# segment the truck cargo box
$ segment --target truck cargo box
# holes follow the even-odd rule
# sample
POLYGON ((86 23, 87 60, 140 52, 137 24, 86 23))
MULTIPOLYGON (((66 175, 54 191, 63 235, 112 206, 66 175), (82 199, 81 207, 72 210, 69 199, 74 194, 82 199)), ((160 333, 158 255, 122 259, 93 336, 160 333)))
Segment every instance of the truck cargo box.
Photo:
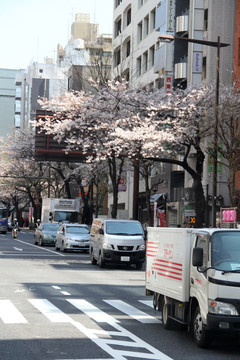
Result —
POLYGON ((190 280, 189 280, 191 244, 191 239, 192 229, 186 228, 165 228, 149 227, 147 230, 148 236, 146 256, 147 254, 146 275, 146 289, 175 299, 184 302, 189 301, 189 296, 190 280))

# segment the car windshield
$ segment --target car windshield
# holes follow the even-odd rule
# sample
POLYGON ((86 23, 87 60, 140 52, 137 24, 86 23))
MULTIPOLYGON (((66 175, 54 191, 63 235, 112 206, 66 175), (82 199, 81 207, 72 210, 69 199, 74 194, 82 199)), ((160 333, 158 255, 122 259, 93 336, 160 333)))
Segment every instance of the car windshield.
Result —
POLYGON ((48 224, 44 224, 42 227, 43 230, 46 231, 57 231, 59 228, 59 224, 54 224, 50 223, 48 224))
POLYGON ((66 227, 66 231, 67 233, 78 234, 89 234, 89 229, 87 227, 81 226, 68 226, 66 227))
POLYGON ((138 222, 133 222, 119 221, 113 222, 115 221, 107 221, 106 224, 106 232, 107 234, 122 235, 143 235, 143 232, 141 224, 138 222))
POLYGON ((240 232, 234 231, 220 231, 212 234, 211 247, 212 261, 212 265, 215 269, 225 271, 240 271, 240 232))

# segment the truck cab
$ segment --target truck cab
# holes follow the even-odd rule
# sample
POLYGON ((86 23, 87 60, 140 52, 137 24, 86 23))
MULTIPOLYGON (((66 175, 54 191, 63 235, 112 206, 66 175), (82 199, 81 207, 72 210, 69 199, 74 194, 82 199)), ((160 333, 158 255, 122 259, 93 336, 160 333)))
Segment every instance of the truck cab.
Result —
POLYGON ((221 333, 240 333, 240 229, 187 229, 165 228, 148 228, 146 279, 146 294, 153 294, 154 307, 162 311, 162 319, 164 328, 169 329, 175 328, 178 324, 185 325, 193 334, 196 344, 200 347, 207 347, 211 341, 212 334, 221 333))
POLYGON ((240 331, 240 234, 240 230, 231 229, 208 229, 193 232, 193 247, 190 276, 190 297, 192 304, 198 303, 198 314, 192 314, 194 331, 195 340, 203 345, 206 340, 208 332, 225 331, 240 331))

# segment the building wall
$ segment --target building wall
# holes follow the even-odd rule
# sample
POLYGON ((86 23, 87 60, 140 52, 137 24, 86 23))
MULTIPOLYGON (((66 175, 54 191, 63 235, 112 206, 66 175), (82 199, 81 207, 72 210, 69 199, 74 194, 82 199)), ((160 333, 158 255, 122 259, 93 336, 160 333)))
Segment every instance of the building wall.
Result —
POLYGON ((0 69, 0 136, 4 137, 12 133, 14 128, 15 102, 15 94, 16 92, 15 81, 17 73, 19 73, 19 70, 9 69, 0 69))
POLYGON ((75 21, 72 25, 71 28, 71 32, 73 39, 82 39, 86 41, 95 41, 98 35, 99 26, 98 24, 90 23, 90 15, 88 14, 80 14, 80 13, 75 15, 75 21))
POLYGON ((234 70, 233 79, 234 83, 238 82, 238 88, 240 85, 240 20, 239 22, 240 16, 240 0, 236 0, 235 20, 235 30, 234 49, 234 70))
POLYGON ((158 34, 155 30, 155 13, 157 5, 160 2, 156 0, 141 1, 137 0, 124 0, 114 9, 113 46, 113 78, 125 76, 130 81, 132 85, 136 86, 140 84, 154 83, 158 76, 154 71, 154 56, 155 44, 157 40, 158 34), (131 9, 131 19, 129 22, 129 12, 131 9), (127 50, 130 41, 130 51, 127 50))

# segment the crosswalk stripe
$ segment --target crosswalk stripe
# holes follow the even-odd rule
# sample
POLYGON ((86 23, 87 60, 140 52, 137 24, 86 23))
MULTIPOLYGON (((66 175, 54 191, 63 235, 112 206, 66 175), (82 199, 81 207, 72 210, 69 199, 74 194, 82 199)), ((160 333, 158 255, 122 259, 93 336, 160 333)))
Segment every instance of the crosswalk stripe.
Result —
POLYGON ((5 324, 9 324, 26 323, 28 322, 24 317, 18 310, 13 303, 9 300, 0 300, 0 317, 5 324))
POLYGON ((115 323, 119 322, 119 321, 101 310, 93 305, 87 301, 83 299, 68 299, 66 300, 81 311, 88 315, 91 318, 97 322, 101 323, 103 322, 110 323, 115 323))
POLYGON ((132 306, 128 304, 123 301, 119 300, 105 300, 103 301, 114 307, 120 311, 128 315, 138 321, 142 323, 161 323, 158 319, 132 306))
POLYGON ((71 322, 71 321, 70 317, 63 312, 46 299, 28 299, 29 302, 53 323, 60 322, 71 322))
POLYGON ((153 310, 153 300, 138 300, 138 301, 147 306, 152 308, 153 310))

